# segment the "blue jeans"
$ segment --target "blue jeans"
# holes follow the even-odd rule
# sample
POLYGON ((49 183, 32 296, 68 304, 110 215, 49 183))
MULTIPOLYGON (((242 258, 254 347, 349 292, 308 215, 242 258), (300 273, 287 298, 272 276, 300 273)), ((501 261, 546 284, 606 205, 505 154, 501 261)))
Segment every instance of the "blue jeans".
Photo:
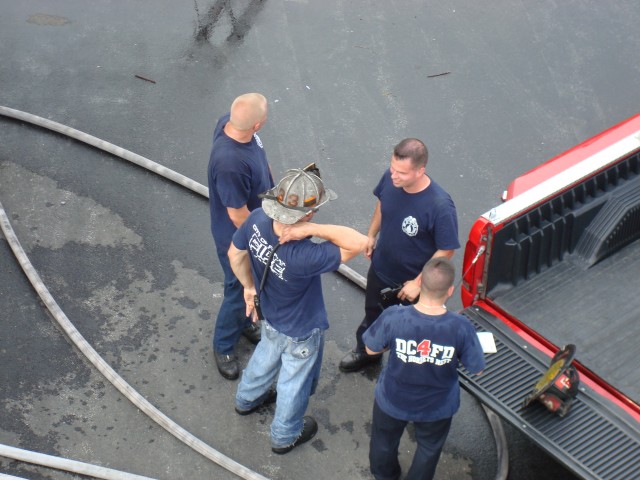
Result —
POLYGON ((296 338, 289 337, 277 331, 266 321, 262 321, 261 340, 257 346, 243 374, 237 390, 236 405, 240 410, 248 410, 260 405, 277 377, 277 397, 275 414, 271 426, 271 442, 273 447, 282 447, 292 445, 303 430, 303 417, 308 405, 310 395, 315 392, 320 374, 324 343, 324 330, 313 329, 309 334, 296 338))
MULTIPOLYGON (((370 469, 376 480, 395 480, 400 478, 401 470, 398 460, 398 448, 401 437, 408 422, 388 415, 379 408, 378 404, 374 400, 372 427, 369 456, 370 462, 370 469)), ((439 458, 451 425, 452 417, 430 422, 414 422, 417 447, 410 469, 405 480, 430 480, 434 476, 439 458)))
POLYGON ((216 352, 224 354, 232 354, 244 328, 250 324, 251 319, 245 315, 246 309, 244 298, 244 290, 242 285, 235 276, 231 268, 227 252, 222 252, 218 251, 218 256, 224 275, 224 297, 216 320, 213 339, 213 347, 216 352))

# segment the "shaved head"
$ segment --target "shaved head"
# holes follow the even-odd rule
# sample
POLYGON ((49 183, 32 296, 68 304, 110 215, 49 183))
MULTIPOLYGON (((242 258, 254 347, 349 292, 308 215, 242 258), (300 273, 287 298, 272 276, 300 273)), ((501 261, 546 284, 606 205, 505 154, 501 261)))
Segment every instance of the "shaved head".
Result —
POLYGON ((442 298, 447 295, 449 288, 454 284, 455 269, 451 261, 444 257, 438 257, 430 259, 423 269, 422 273, 421 292, 430 298, 442 298))
POLYGON ((232 126, 241 131, 245 131, 258 130, 266 120, 267 114, 267 100, 262 94, 256 93, 249 93, 238 96, 231 105, 231 111, 230 122, 232 126))

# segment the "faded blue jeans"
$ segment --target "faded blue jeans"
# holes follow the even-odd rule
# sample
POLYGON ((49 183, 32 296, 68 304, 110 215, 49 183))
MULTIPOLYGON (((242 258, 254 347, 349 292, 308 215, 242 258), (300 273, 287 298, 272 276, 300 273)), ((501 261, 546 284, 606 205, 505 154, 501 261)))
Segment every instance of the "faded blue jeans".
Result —
POLYGON ((292 445, 301 433, 303 428, 303 417, 308 405, 310 395, 315 392, 320 374, 324 343, 324 331, 317 328, 302 337, 293 338, 280 333, 266 321, 262 321, 261 338, 243 374, 237 390, 236 405, 240 410, 248 410, 262 403, 269 389, 277 378, 277 398, 275 415, 271 425, 271 442, 273 447, 282 447, 292 445))
POLYGON ((218 256, 224 275, 224 297, 218 313, 215 325, 213 340, 213 345, 214 351, 223 354, 233 354, 235 346, 238 342, 244 328, 250 325, 251 319, 246 316, 246 305, 244 299, 244 290, 242 285, 236 277, 231 268, 227 252, 222 252, 218 251, 218 256))

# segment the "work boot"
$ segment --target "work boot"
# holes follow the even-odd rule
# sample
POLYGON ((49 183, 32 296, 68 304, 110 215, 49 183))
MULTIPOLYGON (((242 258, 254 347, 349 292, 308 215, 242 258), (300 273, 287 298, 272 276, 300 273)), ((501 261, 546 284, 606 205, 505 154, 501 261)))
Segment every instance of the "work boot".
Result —
POLYGON ((263 401, 259 404, 247 410, 241 410, 236 405, 235 409, 236 413, 243 416, 249 415, 257 410, 262 407, 276 402, 277 398, 277 392, 274 388, 270 388, 267 392, 263 401))
POLYGON ((246 327, 242 330, 242 335, 250 341, 254 345, 258 344, 261 338, 261 333, 260 324, 252 322, 246 327))
POLYGON ((297 446, 302 444, 312 439, 315 435, 317 433, 318 427, 317 423, 313 417, 309 416, 303 416, 303 428, 301 433, 294 443, 288 446, 282 447, 272 447, 272 451, 277 454, 285 454, 287 453, 297 446))
POLYGON ((374 355, 369 355, 365 352, 351 351, 342 359, 339 365, 339 369, 344 372, 354 372, 358 371, 367 365, 378 363, 382 360, 382 354, 374 355))
POLYGON ((239 366, 238 362, 233 354, 225 354, 219 353, 214 351, 214 354, 217 367, 221 375, 225 378, 231 380, 236 380, 239 376, 239 366))

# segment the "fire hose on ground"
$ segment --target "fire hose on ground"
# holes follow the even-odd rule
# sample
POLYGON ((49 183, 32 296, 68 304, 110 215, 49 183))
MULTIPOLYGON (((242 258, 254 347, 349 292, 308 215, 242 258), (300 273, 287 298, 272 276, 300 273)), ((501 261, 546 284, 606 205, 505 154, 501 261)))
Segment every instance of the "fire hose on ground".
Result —
MULTIPOLYGON (((35 270, 21 246, 0 203, 0 222, 3 232, 22 268, 38 294, 58 323, 77 347, 91 362, 121 393, 150 418, 178 439, 205 457, 242 478, 253 480, 266 478, 229 458, 191 434, 161 412, 143 397, 110 367, 82 336, 69 320, 53 298, 35 270)), ((22 111, 0 106, 1 115, 57 132, 140 166, 209 199, 208 188, 181 174, 139 155, 71 127, 22 111)), ((508 450, 501 420, 491 409, 482 405, 491 426, 496 445, 498 461, 498 468, 495 480, 506 480, 508 472, 508 450)), ((366 288, 366 278, 342 263, 337 271, 362 289, 366 288)), ((34 452, 20 451, 21 460, 44 466, 48 465, 38 462, 48 460, 34 452)), ((119 477, 91 475, 97 478, 131 480, 147 478, 114 470, 118 474, 125 475, 119 477)), ((55 468, 65 469, 78 467, 79 462, 58 458, 55 468)), ((0 455, 15 458, 9 455, 11 447, 0 445, 0 455)), ((109 474, 98 470, 104 468, 82 463, 94 468, 94 473, 109 474)))
MULTIPOLYGON (((133 474, 64 458, 38 453, 4 445, 0 445, 0 455, 9 458, 52 468, 71 472, 102 479, 111 480, 154 480, 147 477, 133 474)), ((0 473, 0 480, 3 478, 19 478, 7 476, 5 477, 0 473)))

